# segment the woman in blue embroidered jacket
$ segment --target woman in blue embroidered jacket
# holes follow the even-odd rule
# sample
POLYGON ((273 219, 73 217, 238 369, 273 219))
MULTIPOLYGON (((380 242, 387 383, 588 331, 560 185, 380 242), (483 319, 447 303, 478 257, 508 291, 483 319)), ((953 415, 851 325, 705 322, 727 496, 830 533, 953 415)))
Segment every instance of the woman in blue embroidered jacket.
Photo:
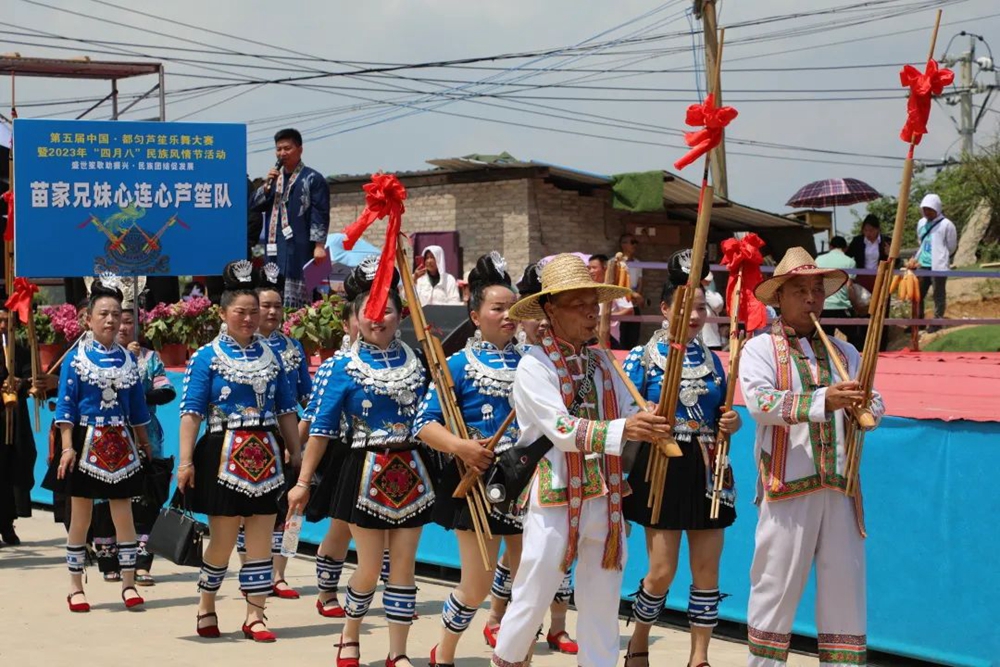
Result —
MULTIPOLYGON (((709 519, 716 438, 720 432, 736 433, 741 423, 736 411, 721 413, 726 394, 726 377, 720 360, 699 337, 709 313, 703 290, 697 288, 688 327, 685 354, 674 435, 684 456, 670 459, 665 484, 665 494, 659 521, 653 524, 647 502, 650 488, 645 476, 652 445, 643 443, 628 479, 633 492, 624 502, 625 517, 645 527, 649 566, 636 595, 632 609, 636 624, 626 658, 626 667, 648 666, 648 634, 665 604, 667 590, 675 575, 682 533, 687 532, 693 583, 689 594, 688 615, 691 631, 690 666, 707 665, 709 642, 718 617, 719 592, 718 577, 724 529, 735 521, 735 490, 731 470, 727 469, 718 520, 709 519)), ((640 393, 651 403, 658 403, 669 345, 666 322, 647 344, 631 350, 624 367, 640 393)), ((690 250, 671 255, 669 276, 661 295, 661 314, 669 317, 678 286, 687 282, 690 269, 690 250)))
POLYGON ((415 608, 416 588, 414 584, 415 555, 423 525, 429 521, 435 495, 424 455, 410 434, 411 423, 426 389, 427 378, 423 365, 412 349, 397 338, 402 303, 396 288, 399 274, 393 275, 382 321, 371 320, 364 311, 378 268, 378 257, 361 263, 347 279, 356 293, 355 309, 358 314, 360 336, 348 352, 317 374, 313 393, 318 396, 304 462, 296 486, 289 494, 290 511, 301 511, 308 501, 310 482, 331 438, 340 438, 351 451, 342 465, 330 512, 333 517, 349 523, 358 556, 358 566, 348 583, 345 607, 347 617, 339 643, 337 667, 358 667, 360 656, 360 626, 372 601, 379 576, 386 536, 391 548, 391 572, 382 597, 389 626, 390 650, 386 667, 413 667, 406 655, 406 643, 415 608))
MULTIPOLYGON (((282 359, 286 378, 299 406, 307 406, 312 389, 312 382, 308 366, 308 358, 301 343, 284 334, 281 328, 284 318, 284 277, 280 276, 278 264, 266 263, 262 270, 262 281, 258 291, 261 313, 259 332, 264 338, 274 354, 282 359)), ((274 574, 274 585, 273 594, 277 597, 287 599, 299 599, 299 593, 288 585, 285 579, 286 558, 280 554, 287 508, 283 498, 279 505, 272 538, 272 554, 274 574)), ((285 476, 286 490, 290 489, 297 477, 297 470, 288 469, 285 476)), ((287 466, 289 454, 286 450, 284 457, 287 466)))
MULTIPOLYGON (((172 402, 176 397, 176 391, 167 376, 163 362, 155 351, 142 347, 137 340, 133 308, 135 290, 126 278, 122 285, 125 296, 117 341, 136 357, 140 380, 151 420, 146 428, 151 448, 151 460, 147 462, 152 476, 149 481, 158 487, 161 495, 146 493, 132 499, 132 512, 137 535, 138 552, 135 569, 136 586, 153 586, 156 582, 150 572, 154 557, 146 548, 152 526, 158 516, 162 500, 167 495, 174 462, 172 457, 163 458, 163 429, 156 415, 156 407, 172 402)), ((106 581, 119 581, 121 576, 117 555, 115 531, 108 503, 98 503, 94 509, 93 538, 99 567, 106 581)))
POLYGON ((136 444, 149 456, 150 446, 146 427, 150 419, 135 357, 115 341, 121 322, 123 297, 116 278, 103 276, 93 283, 87 310, 88 331, 75 349, 68 353, 61 371, 55 422, 61 434, 61 456, 54 461, 43 486, 71 497, 71 516, 66 549, 72 590, 67 599, 71 612, 85 612, 91 610, 83 592, 82 580, 86 556, 85 544, 92 517, 94 499, 108 499, 118 542, 118 557, 122 575, 122 599, 128 609, 144 603, 134 586, 137 545, 130 499, 142 493, 141 461, 136 444))
POLYGON ((245 525, 247 557, 239 576, 241 590, 246 594, 247 606, 243 634, 257 641, 274 641, 276 636, 265 627, 263 611, 266 598, 272 591, 271 536, 277 512, 277 499, 284 485, 282 454, 274 431, 278 428, 295 467, 300 455, 295 409, 295 397, 285 377, 282 361, 257 333, 260 317, 259 299, 255 290, 259 280, 248 260, 229 263, 223 273, 225 288, 220 302, 223 328, 215 340, 199 349, 188 363, 181 406, 180 461, 178 468, 178 486, 185 494, 186 506, 209 516, 211 540, 205 552, 199 583, 200 595, 197 630, 201 637, 220 637, 214 600, 225 576, 241 522, 245 525), (202 421, 208 422, 204 435, 195 443, 202 421))

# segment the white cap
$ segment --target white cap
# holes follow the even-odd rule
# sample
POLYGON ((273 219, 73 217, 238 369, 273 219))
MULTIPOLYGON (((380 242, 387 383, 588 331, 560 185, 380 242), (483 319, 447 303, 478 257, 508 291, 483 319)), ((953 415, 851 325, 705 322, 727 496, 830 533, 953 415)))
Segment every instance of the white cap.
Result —
POLYGON ((921 209, 926 208, 932 209, 939 215, 942 213, 942 202, 940 197, 936 194, 930 193, 923 198, 920 205, 921 209))

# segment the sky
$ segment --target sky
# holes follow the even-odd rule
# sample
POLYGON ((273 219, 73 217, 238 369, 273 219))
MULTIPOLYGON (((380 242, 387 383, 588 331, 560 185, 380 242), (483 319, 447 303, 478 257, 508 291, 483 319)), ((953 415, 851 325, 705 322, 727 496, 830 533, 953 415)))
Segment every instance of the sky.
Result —
MULTIPOLYGON (((247 123, 250 175, 263 175, 273 163, 273 132, 289 125, 304 132, 306 163, 327 175, 424 169, 426 159, 506 151, 518 157, 604 174, 667 168, 685 152, 681 136, 686 108, 705 91, 700 23, 691 16, 689 0, 590 2, 575 0, 387 0, 377 3, 305 0, 286 5, 258 0, 174 0, 170 3, 114 0, 8 0, 0 36, 0 51, 25 56, 133 60, 150 54, 166 64, 167 120, 247 123), (474 63, 495 69, 422 68, 343 76, 375 63, 418 63, 541 51, 548 55, 474 63), (181 93, 182 89, 237 82, 241 86, 181 93), (287 83, 264 82, 306 75, 315 78, 287 83), (84 49, 113 50, 115 54, 84 53, 84 49)), ((907 105, 897 74, 902 63, 922 64, 928 50, 935 5, 945 9, 935 56, 967 50, 969 38, 957 36, 962 29, 981 35, 976 57, 994 44, 1000 56, 1000 9, 995 0, 810 0, 719 0, 720 26, 727 27, 721 77, 723 100, 740 110, 727 133, 729 191, 733 200, 781 214, 791 211, 784 203, 801 186, 812 180, 848 176, 862 179, 884 193, 896 193, 906 147, 898 138, 907 105), (760 144, 783 144, 811 150, 784 150, 760 144)), ((65 117, 108 92, 107 83, 21 78, 15 86, 20 117, 65 117), (37 106, 57 99, 68 104, 37 106)), ((957 106, 936 105, 917 159, 932 161, 958 155, 957 106)), ((982 144, 998 133, 1000 112, 986 111, 975 139, 982 144)), ((149 89, 156 81, 149 77, 120 82, 124 96, 149 89)), ((140 102, 125 118, 148 119, 156 112, 149 102, 140 102)), ((0 112, 9 116, 11 92, 6 78, 0 82, 0 112)), ((978 83, 996 83, 996 73, 976 70, 978 83)), ((108 118, 111 109, 106 104, 88 118, 108 118)), ((689 167, 683 175, 696 181, 698 167, 689 167)), ((841 209, 841 226, 851 217, 841 209)))

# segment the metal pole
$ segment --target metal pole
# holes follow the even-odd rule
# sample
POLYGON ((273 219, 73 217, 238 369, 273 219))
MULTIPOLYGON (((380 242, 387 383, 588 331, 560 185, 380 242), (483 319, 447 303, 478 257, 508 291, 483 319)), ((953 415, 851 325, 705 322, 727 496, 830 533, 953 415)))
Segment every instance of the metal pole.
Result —
POLYGON ((118 100, 118 94, 117 79, 112 79, 112 88, 111 92, 112 104, 112 120, 118 120, 119 115, 118 100))
POLYGON ((974 151, 974 134, 975 130, 973 118, 973 85, 972 66, 975 59, 975 37, 970 35, 970 44, 969 51, 962 55, 960 59, 960 76, 961 80, 960 99, 960 132, 962 143, 962 154, 971 155, 974 151))
POLYGON ((158 70, 159 104, 159 119, 162 123, 166 121, 165 92, 165 74, 163 65, 159 64, 158 70))

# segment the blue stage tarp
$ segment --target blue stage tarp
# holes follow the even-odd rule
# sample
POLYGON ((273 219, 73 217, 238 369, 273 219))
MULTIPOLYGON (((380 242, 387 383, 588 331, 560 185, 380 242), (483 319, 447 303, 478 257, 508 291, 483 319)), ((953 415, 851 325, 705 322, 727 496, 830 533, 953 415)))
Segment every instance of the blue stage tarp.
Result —
MULTIPOLYGON (((993 512, 997 506, 997 481, 993 478, 1000 424, 888 418, 866 439, 863 474, 868 531, 868 636, 870 649, 946 664, 983 667, 1000 664, 1000 633, 995 625, 1000 595, 1000 568, 994 567, 991 558, 1000 551, 1000 534, 993 512)), ((721 618, 745 624, 756 512, 753 502, 754 479, 752 422, 744 409, 740 408, 746 426, 732 441, 732 456, 738 487, 737 522, 727 531, 719 588, 730 595, 720 606, 721 618)), ((459 567, 457 544, 448 532, 433 525, 426 527, 417 558, 428 564, 459 567)), ((629 539, 629 558, 623 584, 623 596, 633 593, 647 566, 642 529, 634 529, 629 539)), ((794 629, 797 634, 815 636, 815 589, 812 581, 803 595, 794 629)), ((179 421, 177 401, 158 410, 166 436, 165 451, 176 454, 179 421)), ((686 611, 690 574, 682 565, 668 597, 669 608, 686 611)), ((326 523, 305 525, 301 539, 317 544, 326 532, 326 523)), ((44 477, 47 437, 45 432, 37 435, 40 455, 35 478, 44 477)), ((31 495, 36 502, 51 503, 51 494, 37 486, 31 495)), ((182 373, 168 373, 175 387, 182 387, 182 373)), ((43 424, 48 425, 52 414, 43 412, 43 424)), ((685 549, 678 562, 688 563, 685 549)))

